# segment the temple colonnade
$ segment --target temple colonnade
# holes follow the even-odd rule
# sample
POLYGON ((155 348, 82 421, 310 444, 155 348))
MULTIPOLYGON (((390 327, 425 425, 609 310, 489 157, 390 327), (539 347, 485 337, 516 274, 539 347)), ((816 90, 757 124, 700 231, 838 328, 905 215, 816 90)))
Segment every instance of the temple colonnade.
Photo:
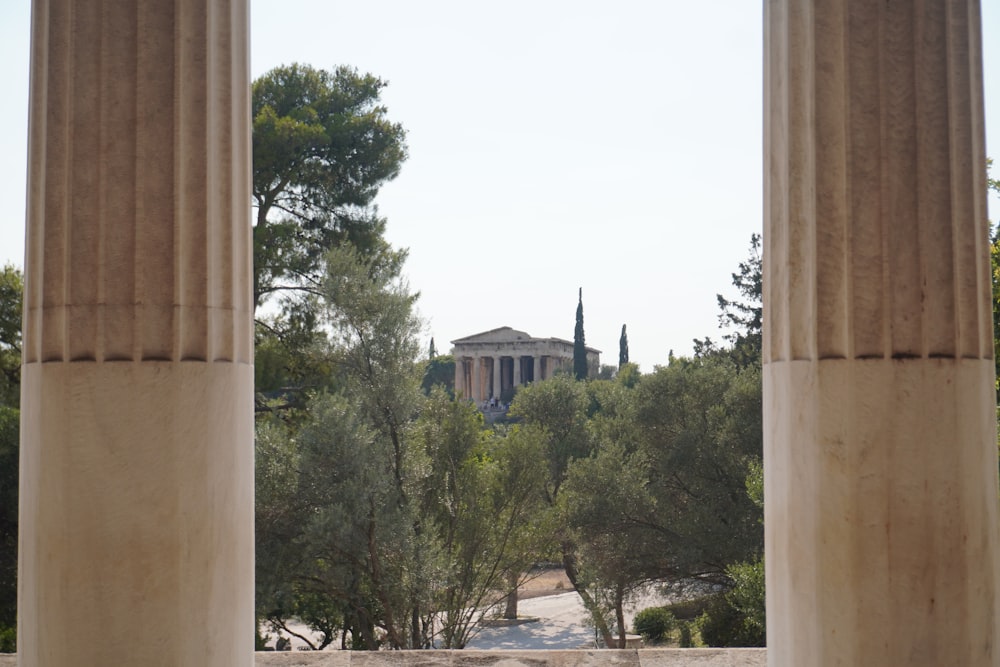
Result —
MULTIPOLYGON (((478 403, 494 398, 498 400, 509 400, 509 393, 515 388, 550 378, 561 368, 573 366, 573 342, 555 338, 534 338, 525 332, 506 327, 496 329, 452 341, 452 354, 455 360, 455 393, 478 403)), ((599 351, 588 347, 588 364, 595 376, 599 366, 599 351)))

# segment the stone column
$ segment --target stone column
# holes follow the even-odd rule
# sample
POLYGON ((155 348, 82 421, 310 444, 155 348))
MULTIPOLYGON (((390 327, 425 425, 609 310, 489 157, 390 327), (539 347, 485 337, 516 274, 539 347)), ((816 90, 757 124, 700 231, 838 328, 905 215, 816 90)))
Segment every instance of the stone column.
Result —
POLYGON ((468 397, 468 394, 465 389, 465 385, 464 381, 465 377, 465 358, 455 355, 455 365, 454 388, 456 396, 461 395, 468 397))
POLYGON ((925 0, 918 3, 851 0, 770 0, 766 3, 764 365, 767 592, 769 665, 824 665, 998 665, 997 552, 997 456, 990 276, 986 213, 979 7, 978 0, 925 0))
POLYGON ((513 386, 516 387, 520 386, 521 382, 521 369, 522 357, 516 354, 512 357, 513 361, 513 379, 512 377, 513 386))
POLYGON ((248 22, 246 0, 34 0, 33 9, 22 391, 18 652, 22 667, 88 665, 251 665, 253 658, 254 620, 253 459, 248 22))
POLYGON ((501 393, 502 379, 501 381, 502 372, 501 357, 495 356, 493 359, 493 374, 492 378, 493 382, 492 388, 493 392, 493 396, 499 399, 501 393))
POLYGON ((533 356, 533 382, 537 382, 541 380, 541 356, 537 354, 533 356))
POLYGON ((472 359, 472 399, 479 404, 483 399, 481 374, 481 370, 483 359, 477 356, 472 359))

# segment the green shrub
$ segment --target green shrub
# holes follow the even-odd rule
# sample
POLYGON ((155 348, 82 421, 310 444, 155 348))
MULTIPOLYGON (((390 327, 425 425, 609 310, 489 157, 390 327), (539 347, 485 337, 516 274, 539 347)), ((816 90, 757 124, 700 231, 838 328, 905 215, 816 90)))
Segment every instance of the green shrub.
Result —
POLYGON ((747 622, 747 617, 737 608, 733 605, 726 594, 714 595, 706 610, 698 620, 697 624, 702 640, 707 646, 718 647, 757 647, 765 645, 765 635, 763 629, 747 622))
POLYGON ((676 625, 676 620, 672 613, 665 607, 651 607, 642 610, 636 614, 633 625, 635 633, 641 635, 645 641, 652 643, 662 642, 667 639, 669 634, 676 625))
POLYGON ((690 648, 694 646, 692 631, 692 627, 693 623, 688 621, 681 621, 679 624, 679 648, 690 648))
POLYGON ((698 619, 705 611, 712 596, 705 596, 701 597, 677 602, 665 606, 664 608, 671 612, 675 619, 692 621, 698 619))
POLYGON ((16 644, 16 626, 0 626, 0 653, 15 653, 17 649, 16 644))

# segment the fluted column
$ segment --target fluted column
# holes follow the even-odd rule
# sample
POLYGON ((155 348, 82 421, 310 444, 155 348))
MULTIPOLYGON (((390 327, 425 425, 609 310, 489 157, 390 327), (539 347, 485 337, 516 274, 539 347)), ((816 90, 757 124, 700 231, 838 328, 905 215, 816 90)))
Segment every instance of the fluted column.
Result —
POLYGON ((33 10, 21 451, 18 651, 20 666, 119 665, 251 665, 254 635, 252 360, 250 280, 248 11, 245 0, 34 0, 33 10))
POLYGON ((522 357, 515 353, 512 359, 513 367, 512 371, 513 375, 512 379, 513 387, 519 387, 521 383, 521 372, 522 357))
POLYGON ((923 0, 919 2, 872 2, 865 0, 770 0, 766 3, 764 373, 768 649, 770 665, 997 665, 997 475, 995 394, 985 184, 979 8, 976 0, 923 0))
POLYGON ((466 390, 465 379, 465 358, 455 355, 455 365, 454 388, 456 396, 461 395, 467 398, 469 395, 466 390))
POLYGON ((483 401, 481 374, 481 370, 483 361, 481 357, 475 356, 472 360, 472 397, 477 403, 483 401))
POLYGON ((541 373, 541 356, 536 353, 533 357, 533 382, 537 382, 542 380, 541 373))
POLYGON ((496 355, 493 359, 492 392, 492 396, 499 398, 501 394, 502 380, 502 370, 501 357, 496 355))

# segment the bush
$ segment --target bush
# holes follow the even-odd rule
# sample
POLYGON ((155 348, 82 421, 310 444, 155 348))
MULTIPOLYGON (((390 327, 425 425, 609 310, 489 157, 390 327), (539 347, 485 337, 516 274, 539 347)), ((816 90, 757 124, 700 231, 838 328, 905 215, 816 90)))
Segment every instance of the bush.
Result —
POLYGON ((671 612, 675 619, 692 621, 698 619, 705 611, 712 596, 704 596, 693 599, 684 600, 667 605, 664 608, 671 612))
POLYGON ((0 626, 0 653, 15 653, 17 649, 16 646, 16 626, 0 626))
POLYGON ((706 610, 698 620, 697 624, 702 641, 708 646, 717 647, 758 647, 765 646, 765 635, 763 629, 748 623, 745 615, 730 602, 727 595, 721 594, 713 597, 706 610))
POLYGON ((723 594, 711 596, 705 611, 698 620, 702 640, 709 646, 730 647, 761 647, 766 645, 765 585, 763 559, 730 565, 726 570, 733 583, 732 588, 723 594))
POLYGON ((680 648, 689 648, 694 647, 692 628, 693 622, 681 621, 679 629, 679 644, 680 648))
POLYGON ((633 625, 635 633, 641 635, 645 641, 652 643, 662 642, 667 639, 669 634, 676 625, 676 620, 672 613, 665 607, 651 607, 642 610, 636 614, 633 625))

